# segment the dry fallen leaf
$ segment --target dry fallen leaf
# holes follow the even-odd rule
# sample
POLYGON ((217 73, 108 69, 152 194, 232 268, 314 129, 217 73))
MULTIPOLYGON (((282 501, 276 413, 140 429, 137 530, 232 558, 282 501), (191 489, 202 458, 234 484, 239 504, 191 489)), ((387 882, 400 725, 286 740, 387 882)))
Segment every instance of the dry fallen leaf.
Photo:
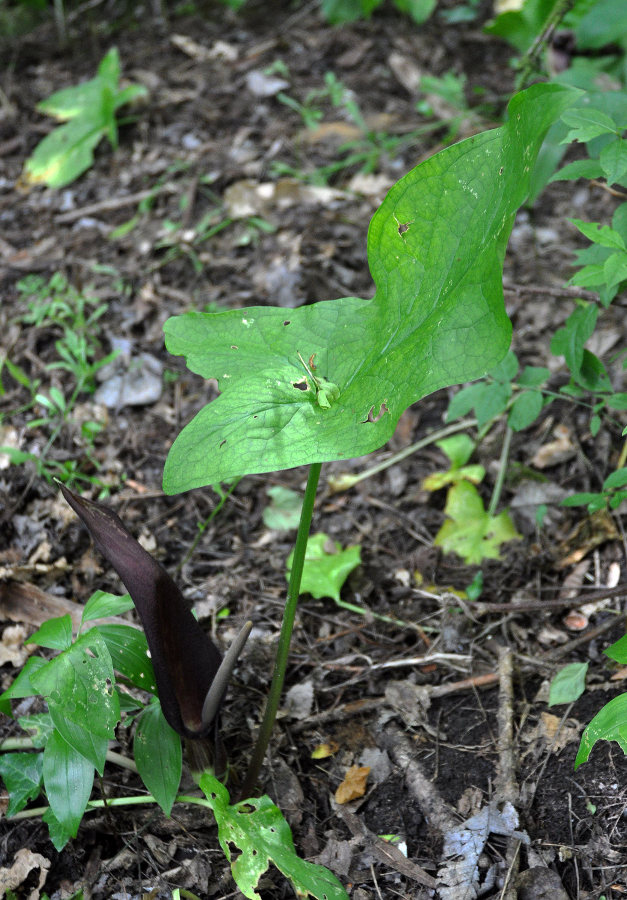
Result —
POLYGON ((39 900, 41 889, 45 883, 50 866, 50 861, 40 854, 34 853, 26 848, 21 848, 15 855, 13 863, 10 867, 0 869, 0 896, 4 897, 10 891, 14 891, 23 884, 34 869, 39 869, 40 873, 37 887, 33 888, 27 895, 27 900, 39 900))
POLYGON ((556 465, 565 461, 573 457, 576 452, 576 447, 571 438, 571 431, 567 426, 561 424, 554 427, 553 433, 556 439, 541 446, 534 456, 532 461, 534 466, 541 469, 556 465))
POLYGON ((370 772, 370 767, 366 766, 351 766, 346 773, 344 780, 338 787, 335 794, 335 799, 338 804, 344 804, 365 795, 367 779, 370 772))

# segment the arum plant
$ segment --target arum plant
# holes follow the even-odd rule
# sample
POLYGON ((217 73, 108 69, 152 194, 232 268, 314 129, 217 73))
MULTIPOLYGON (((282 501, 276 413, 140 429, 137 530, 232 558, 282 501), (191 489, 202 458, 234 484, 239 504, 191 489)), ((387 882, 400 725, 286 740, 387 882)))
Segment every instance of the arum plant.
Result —
POLYGON ((166 320, 164 328, 168 351, 185 357, 189 370, 218 381, 221 394, 197 414, 176 438, 166 462, 163 482, 166 493, 175 493, 241 476, 304 465, 310 466, 272 684, 258 741, 242 790, 243 796, 253 792, 279 703, 321 463, 367 454, 382 446, 391 436, 404 409, 437 389, 482 377, 505 357, 512 334, 503 299, 502 263, 516 212, 527 196, 535 160, 547 129, 582 93, 561 85, 537 84, 511 98, 504 126, 471 137, 427 159, 394 185, 372 219, 368 236, 368 260, 377 291, 370 301, 352 297, 321 302, 289 311, 273 306, 210 313, 189 312, 166 320))
POLYGON ((97 548, 114 568, 130 594, 145 632, 154 671, 161 708, 167 722, 186 741, 192 769, 202 773, 211 761, 211 750, 207 739, 212 735, 215 749, 217 774, 224 774, 225 761, 218 729, 218 714, 230 677, 251 630, 251 621, 245 624, 223 659, 220 652, 194 617, 179 588, 165 570, 139 543, 128 531, 118 516, 107 506, 81 497, 59 483, 63 495, 88 529, 97 548))

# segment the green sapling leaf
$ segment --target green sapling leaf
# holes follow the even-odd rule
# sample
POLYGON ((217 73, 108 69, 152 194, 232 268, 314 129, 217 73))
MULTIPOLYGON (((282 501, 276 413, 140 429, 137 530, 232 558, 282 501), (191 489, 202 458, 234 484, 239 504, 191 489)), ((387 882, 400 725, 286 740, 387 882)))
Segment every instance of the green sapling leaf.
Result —
POLYGON ((551 681, 549 693, 549 707, 556 705, 575 702, 584 692, 585 688, 585 680, 588 668, 588 662, 583 663, 573 663, 565 666, 557 672, 551 681))
POLYGON ((178 734, 173 730, 164 717, 158 700, 154 698, 138 717, 134 741, 134 758, 142 780, 165 814, 169 816, 180 783, 182 768, 182 755, 181 740, 178 734))
POLYGON ((370 223, 367 254, 377 293, 371 300, 352 298, 331 300, 290 310, 264 307, 215 313, 189 313, 169 319, 164 327, 169 352, 186 357, 188 368, 206 378, 218 378, 221 394, 189 423, 177 438, 166 461, 163 486, 168 494, 226 480, 240 474, 272 471, 310 463, 358 456, 375 450, 388 440, 405 408, 438 388, 481 377, 506 355, 511 333, 502 294, 502 261, 515 214, 527 195, 530 171, 547 128, 579 95, 578 91, 551 83, 533 86, 511 99, 507 124, 448 147, 414 169, 392 188, 370 223), (304 348, 315 357, 318 386, 307 376, 311 390, 303 390, 302 366, 296 354, 304 348), (334 386, 326 387, 318 373, 334 386))
POLYGON ((39 670, 50 664, 50 662, 40 657, 33 656, 28 659, 20 672, 8 689, 0 696, 0 701, 15 699, 20 699, 25 697, 34 696, 40 693, 38 689, 32 684, 31 679, 39 670))
MULTIPOLYGON (((323 533, 310 536, 308 541, 299 594, 309 594, 317 599, 328 597, 338 601, 342 587, 351 572, 361 564, 360 554, 361 550, 359 545, 350 546, 343 550, 340 543, 333 540, 323 533)), ((292 551, 287 560, 286 578, 289 582, 294 551, 292 551)))
POLYGON ((233 877, 240 891, 250 900, 259 900, 260 896, 256 889, 261 877, 267 870, 271 861, 291 883, 298 897, 304 898, 311 896, 319 900, 348 900, 348 895, 338 879, 326 868, 300 859, 296 854, 290 829, 280 811, 267 796, 248 799, 230 806, 228 790, 214 777, 206 773, 200 777, 200 786, 210 804, 217 822, 219 842, 231 866, 233 877), (232 847, 240 852, 233 862, 232 847))

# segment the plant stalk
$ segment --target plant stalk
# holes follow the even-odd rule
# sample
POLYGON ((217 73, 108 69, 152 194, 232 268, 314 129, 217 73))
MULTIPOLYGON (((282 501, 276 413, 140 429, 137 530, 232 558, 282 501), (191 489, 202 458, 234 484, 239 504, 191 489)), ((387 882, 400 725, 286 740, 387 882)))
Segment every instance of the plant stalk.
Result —
POLYGON ((499 503, 505 478, 507 468, 507 464, 513 431, 511 427, 507 424, 506 428, 501 451, 497 478, 494 486, 488 510, 489 516, 494 516, 499 503))
POLYGON ((310 467, 300 518, 287 594, 287 598, 277 650, 272 681, 267 699, 262 721, 246 774, 239 793, 239 798, 246 798, 252 795, 264 760, 279 704, 285 677, 296 610, 298 601, 308 539, 311 525, 317 487, 322 463, 313 463, 310 467))

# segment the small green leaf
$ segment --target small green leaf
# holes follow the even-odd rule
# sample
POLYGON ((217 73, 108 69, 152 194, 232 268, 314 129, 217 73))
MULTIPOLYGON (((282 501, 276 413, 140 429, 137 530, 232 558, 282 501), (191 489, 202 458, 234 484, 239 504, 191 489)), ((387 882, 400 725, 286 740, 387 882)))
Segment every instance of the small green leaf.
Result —
POLYGON ((519 368, 518 360, 515 353, 510 349, 502 361, 487 374, 496 381, 504 384, 512 381, 515 377, 519 368))
POLYGON ((98 590, 92 594, 86 603, 83 612, 81 621, 84 622, 93 620, 122 614, 134 608, 134 605, 128 593, 121 596, 98 590))
POLYGON ((509 426, 516 432, 523 430, 528 427, 536 420, 543 408, 543 399, 542 394, 538 391, 524 391, 516 397, 509 412, 508 421, 509 426))
POLYGON ((627 254, 624 250, 612 254, 605 262, 603 267, 606 284, 611 288, 619 284, 623 281, 627 279, 627 254))
MULTIPOLYGON (((332 540, 323 532, 310 536, 308 541, 300 589, 300 594, 308 593, 317 599, 328 597, 338 601, 340 597, 340 591, 349 574, 361 564, 360 545, 349 546, 343 551, 340 543, 332 540)), ((289 581, 294 551, 288 556, 286 577, 289 581)))
POLYGON ((25 807, 28 802, 35 799, 40 794, 42 779, 42 754, 30 752, 16 752, 0 754, 0 773, 9 794, 9 802, 5 816, 10 817, 25 807))
POLYGON ((548 707, 561 704, 574 702, 582 695, 585 689, 585 680, 588 668, 588 662, 583 663, 573 663, 565 666, 553 677, 550 686, 548 707))
POLYGON ((72 623, 71 616, 68 614, 63 616, 46 620, 36 632, 27 639, 26 643, 33 643, 46 648, 64 650, 70 647, 72 642, 72 623))
POLYGON ((324 867, 300 859, 296 854, 290 829, 280 811, 267 796, 249 799, 233 805, 229 805, 229 796, 225 787, 214 777, 206 773, 201 776, 200 786, 211 806, 218 825, 218 836, 222 849, 230 863, 233 877, 240 891, 250 900, 260 900, 256 889, 261 877, 266 871, 271 861, 291 883, 297 895, 302 898, 311 896, 319 900, 348 900, 348 895, 338 879, 324 867), (233 862, 232 847, 240 853, 233 862))
POLYGON ((607 476, 603 483, 603 489, 606 490, 613 488, 617 488, 625 486, 627 483, 627 468, 623 467, 614 471, 607 476))
POLYGON ((94 775, 94 766, 73 748, 55 730, 49 739, 43 752, 43 780, 50 807, 56 819, 69 832, 70 836, 75 837, 90 796, 94 775))
POLYGON ((616 249, 625 249, 625 241, 619 232, 608 226, 593 222, 586 222, 576 218, 569 219, 579 230, 583 234, 591 241, 601 246, 616 249))
POLYGON ((475 448, 475 443, 469 435, 463 433, 450 436, 436 442, 436 444, 440 449, 449 459, 453 468, 460 468, 469 460, 475 448))
POLYGON ((615 740, 627 755, 627 693, 624 693, 610 701, 598 712, 583 732, 575 763, 575 769, 588 760, 591 751, 596 743, 600 740, 615 740))
POLYGON ((549 378, 551 374, 550 370, 544 367, 526 366, 518 378, 516 383, 521 387, 538 387, 544 384, 549 378))
POLYGON ((601 500, 604 506, 605 504, 605 495, 600 493, 590 492, 581 492, 563 499, 560 504, 561 505, 567 507, 573 507, 585 505, 601 500))
POLYGON ((474 486, 467 481, 462 481, 449 489, 445 510, 448 518, 434 539, 434 545, 442 547, 445 553, 455 552, 469 564, 480 564, 485 558, 500 558, 499 550, 501 543, 520 538, 507 512, 503 511, 496 517, 490 516, 484 508, 482 499, 474 486))
POLYGON ((606 178, 609 185, 620 182, 627 173, 627 141, 617 137, 602 149, 599 156, 599 161, 603 169, 606 178))
POLYGON ((549 182, 565 180, 577 180, 581 178, 590 179, 595 179, 603 176, 603 169, 599 161, 595 159, 586 159, 582 160, 577 160, 567 164, 550 177, 549 182))
POLYGON ((477 404, 486 387, 485 381, 480 381, 463 388, 456 393, 450 402, 446 416, 446 422, 451 422, 468 414, 477 404))
POLYGON ((41 657, 33 656, 27 660, 22 669, 9 688, 0 695, 0 701, 7 699, 20 699, 25 697, 34 696, 40 693, 39 689, 32 684, 31 679, 43 668, 51 663, 41 657))
POLYGON ((568 143, 575 141, 586 142, 603 134, 614 133, 618 132, 618 126, 612 117, 598 109, 590 108, 577 108, 565 111, 562 115, 562 119, 571 129, 561 143, 568 143))
POLYGON ((267 492, 271 499, 271 503, 263 511, 262 515, 264 523, 268 528, 279 530, 290 530, 298 527, 302 505, 302 496, 297 492, 279 485, 268 487, 267 492))
POLYGON ((508 402, 511 395, 512 388, 510 383, 504 383, 496 382, 491 384, 486 384, 485 389, 475 407, 478 427, 481 427, 504 412, 507 407, 508 402))
POLYGON ((154 698, 138 718, 134 741, 134 757, 140 775, 149 792, 153 795, 165 814, 169 816, 180 783, 182 767, 182 756, 181 739, 164 718, 158 699, 154 698))

